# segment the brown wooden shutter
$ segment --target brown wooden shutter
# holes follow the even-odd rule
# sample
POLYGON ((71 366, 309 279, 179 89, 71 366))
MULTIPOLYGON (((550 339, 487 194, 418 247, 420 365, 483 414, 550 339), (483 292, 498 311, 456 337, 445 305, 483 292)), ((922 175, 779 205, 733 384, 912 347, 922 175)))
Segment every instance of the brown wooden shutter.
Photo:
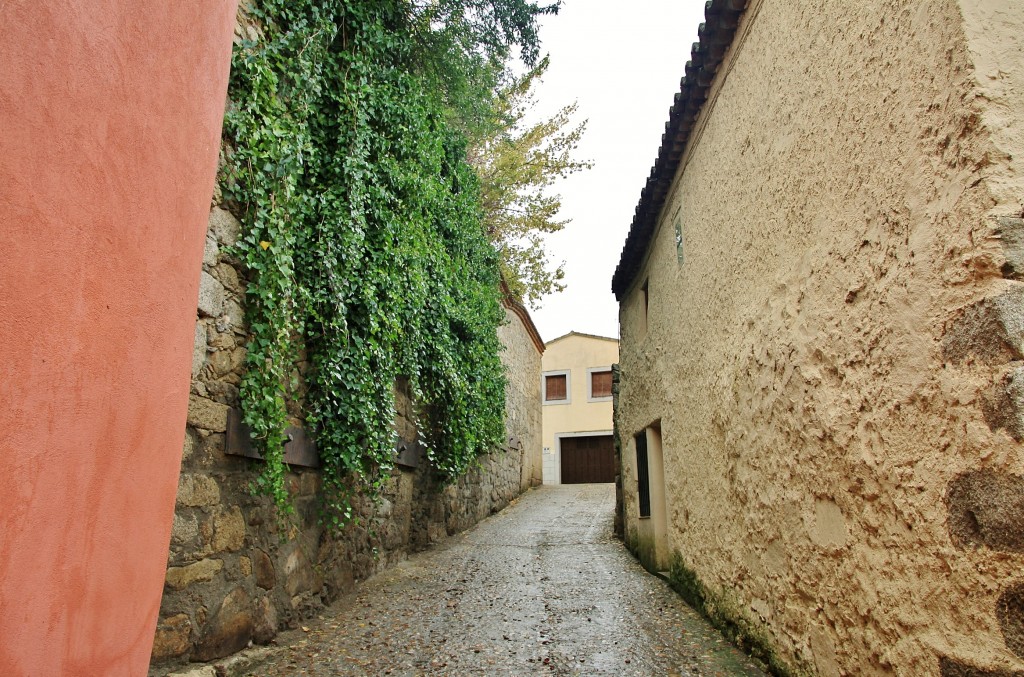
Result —
POLYGON ((602 371, 598 372, 591 372, 591 396, 594 398, 609 397, 612 395, 612 375, 611 371, 602 371))
POLYGON ((566 374, 559 374, 557 375, 549 375, 545 377, 545 397, 546 401, 558 401, 567 399, 566 378, 566 374))

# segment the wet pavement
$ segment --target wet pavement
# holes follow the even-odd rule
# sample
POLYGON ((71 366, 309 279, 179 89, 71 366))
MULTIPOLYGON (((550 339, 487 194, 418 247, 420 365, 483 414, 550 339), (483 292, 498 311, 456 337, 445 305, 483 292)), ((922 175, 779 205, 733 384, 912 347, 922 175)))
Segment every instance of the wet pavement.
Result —
POLYGON ((348 675, 764 675, 742 653, 738 652, 658 578, 647 573, 612 535, 614 485, 570 485, 538 487, 474 528, 363 583, 303 630, 278 637, 284 646, 248 673, 261 677, 303 675, 321 676, 348 675))

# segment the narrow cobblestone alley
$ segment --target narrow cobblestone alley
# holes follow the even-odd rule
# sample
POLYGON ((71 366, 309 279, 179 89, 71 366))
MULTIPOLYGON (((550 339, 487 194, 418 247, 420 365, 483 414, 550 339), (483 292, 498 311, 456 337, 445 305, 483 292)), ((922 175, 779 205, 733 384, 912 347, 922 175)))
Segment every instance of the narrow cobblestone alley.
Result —
POLYGON ((544 486, 528 493, 505 510, 468 531, 362 584, 357 591, 343 598, 307 630, 279 636, 282 647, 248 673, 262 677, 281 676, 464 674, 489 675, 760 675, 764 674, 709 626, 661 580, 645 572, 612 534, 613 485, 544 486))

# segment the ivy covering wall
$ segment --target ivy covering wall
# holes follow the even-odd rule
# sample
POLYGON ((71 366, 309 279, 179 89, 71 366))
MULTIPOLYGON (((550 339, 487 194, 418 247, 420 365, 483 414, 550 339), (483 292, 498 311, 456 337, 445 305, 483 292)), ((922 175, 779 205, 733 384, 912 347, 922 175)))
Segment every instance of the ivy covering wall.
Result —
MULTIPOLYGON (((329 524, 340 525, 350 516, 349 499, 353 488, 373 493, 389 475, 394 456, 394 381, 399 375, 408 376, 431 463, 448 478, 458 475, 479 455, 503 443, 505 382, 496 327, 503 321, 496 254, 482 227, 477 178, 466 162, 465 139, 460 129, 485 102, 466 94, 491 86, 473 75, 494 74, 495 52, 466 43, 457 54, 438 17, 418 13, 408 1, 256 0, 245 9, 260 37, 235 44, 225 127, 224 198, 245 224, 238 254, 249 274, 246 311, 251 333, 241 396, 245 419, 268 463, 254 486, 288 510, 282 454, 288 402, 299 387, 295 366, 300 348, 307 352, 305 422, 315 433, 322 464, 329 524), (468 101, 461 116, 452 106, 456 96, 468 101)), ((540 8, 513 1, 530 11, 518 23, 530 29, 540 8)), ((511 45, 517 34, 499 34, 498 44, 511 45)))

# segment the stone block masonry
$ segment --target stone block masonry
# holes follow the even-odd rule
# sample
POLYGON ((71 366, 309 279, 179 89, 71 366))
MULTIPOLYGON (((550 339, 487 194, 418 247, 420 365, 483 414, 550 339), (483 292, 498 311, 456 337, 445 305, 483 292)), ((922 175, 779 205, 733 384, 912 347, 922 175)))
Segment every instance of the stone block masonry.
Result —
MULTIPOLYGON (((455 483, 442 487, 424 460, 417 469, 395 469, 378 503, 359 498, 353 507, 357 516, 339 537, 329 536, 318 523, 321 476, 315 469, 296 469, 286 480, 297 513, 282 523, 269 499, 252 495, 248 487, 260 469, 258 461, 226 454, 227 412, 239 406, 239 389, 246 355, 244 314, 245 276, 229 248, 239 240, 240 222, 219 205, 211 210, 199 295, 186 437, 163 597, 152 656, 151 674, 163 674, 188 661, 210 661, 236 652, 251 644, 268 644, 281 629, 297 627, 353 585, 497 511, 540 479, 540 353, 522 316, 509 308, 507 324, 499 328, 509 380, 506 427, 515 447, 489 454, 455 483)), ((403 440, 416 441, 412 402, 403 383, 396 384, 397 405, 396 430, 403 440)))

